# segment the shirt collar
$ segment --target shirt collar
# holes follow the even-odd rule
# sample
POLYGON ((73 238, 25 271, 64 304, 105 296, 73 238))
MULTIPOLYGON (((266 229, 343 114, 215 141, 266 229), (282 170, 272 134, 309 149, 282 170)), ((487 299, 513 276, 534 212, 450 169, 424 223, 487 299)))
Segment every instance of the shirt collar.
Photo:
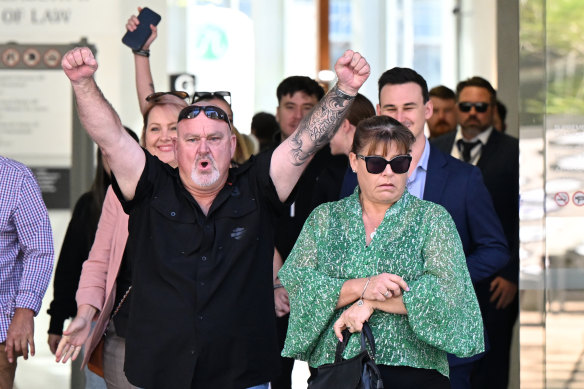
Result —
POLYGON ((493 130, 493 127, 491 126, 486 130, 482 132, 475 137, 469 140, 467 140, 463 138, 462 133, 460 126, 459 126, 457 130, 457 131, 454 142, 455 146, 457 144, 459 139, 463 139, 466 142, 473 142, 477 140, 479 140, 480 141, 482 145, 486 145, 487 142, 493 130))
POLYGON ((419 168, 424 169, 422 170, 427 171, 428 164, 430 152, 430 144, 428 138, 425 138, 425 143, 424 150, 416 167, 416 171, 419 168))

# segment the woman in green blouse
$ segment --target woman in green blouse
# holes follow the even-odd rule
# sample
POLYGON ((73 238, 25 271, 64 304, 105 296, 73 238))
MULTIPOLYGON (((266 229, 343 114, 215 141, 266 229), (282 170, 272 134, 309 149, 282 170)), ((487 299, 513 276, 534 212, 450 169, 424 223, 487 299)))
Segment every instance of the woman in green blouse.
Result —
MULTIPOLYGON (((397 388, 417 387, 432 388, 449 388, 447 352, 466 358, 484 350, 482 319, 467 268, 462 246, 455 225, 447 211, 439 205, 418 199, 405 190, 411 159, 409 152, 414 140, 412 133, 397 121, 384 115, 361 121, 357 128, 350 157, 351 168, 357 173, 359 185, 351 196, 337 202, 326 203, 316 208, 306 222, 293 250, 278 276, 289 293, 291 312, 288 332, 282 355, 307 361, 311 367, 333 362, 337 340, 345 328, 358 333, 367 320, 374 334, 377 347, 376 363, 380 368, 386 387, 397 388)), ((351 337, 343 357, 350 358, 360 351, 359 337, 351 337)))

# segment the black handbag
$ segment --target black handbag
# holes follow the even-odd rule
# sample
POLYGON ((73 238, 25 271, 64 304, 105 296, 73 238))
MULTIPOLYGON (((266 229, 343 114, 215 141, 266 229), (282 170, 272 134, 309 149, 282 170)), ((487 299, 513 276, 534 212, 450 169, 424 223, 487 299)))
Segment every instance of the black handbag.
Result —
POLYGON ((342 359, 342 354, 348 343, 351 333, 347 330, 343 331, 343 341, 338 342, 335 355, 335 362, 330 364, 323 365, 318 368, 316 377, 309 382, 308 389, 381 389, 384 387, 379 370, 374 361, 375 357, 375 344, 372 332, 367 322, 364 322, 360 340, 361 346, 361 352, 354 357, 346 360, 342 359), (367 349, 367 342, 371 350, 371 355, 367 349))

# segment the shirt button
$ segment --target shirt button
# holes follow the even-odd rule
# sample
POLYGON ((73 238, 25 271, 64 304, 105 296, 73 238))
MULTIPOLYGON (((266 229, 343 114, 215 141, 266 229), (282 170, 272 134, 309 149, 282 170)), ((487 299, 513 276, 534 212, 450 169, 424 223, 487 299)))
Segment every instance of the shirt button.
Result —
POLYGON ((238 210, 234 210, 233 212, 234 214, 238 214, 238 210))
POLYGON ((205 286, 205 282, 200 282, 201 287, 202 286, 205 286))
POLYGON ((171 213, 170 211, 170 215, 174 217, 175 215, 176 217, 176 212, 172 211, 171 213))
POLYGON ((206 261, 207 259, 207 257, 206 256, 202 256, 201 259, 202 261, 206 261))
POLYGON ((200 315, 198 316, 199 320, 203 320, 204 316, 203 318, 203 315, 200 315))
POLYGON ((194 352, 196 351, 192 350, 190 351, 191 355, 194 355, 196 353, 194 352))
POLYGON ((218 246, 218 250, 222 250, 224 248, 222 246, 218 246))

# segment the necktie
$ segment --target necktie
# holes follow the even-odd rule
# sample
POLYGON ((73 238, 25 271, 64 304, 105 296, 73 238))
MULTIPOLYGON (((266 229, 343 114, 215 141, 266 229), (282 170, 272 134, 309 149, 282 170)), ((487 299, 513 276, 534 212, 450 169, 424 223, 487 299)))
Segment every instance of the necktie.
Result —
POLYGON ((477 145, 481 144, 480 140, 477 140, 473 142, 466 142, 461 139, 459 140, 458 141, 458 145, 459 151, 461 151, 463 159, 465 162, 469 162, 471 159, 471 152, 477 145))

